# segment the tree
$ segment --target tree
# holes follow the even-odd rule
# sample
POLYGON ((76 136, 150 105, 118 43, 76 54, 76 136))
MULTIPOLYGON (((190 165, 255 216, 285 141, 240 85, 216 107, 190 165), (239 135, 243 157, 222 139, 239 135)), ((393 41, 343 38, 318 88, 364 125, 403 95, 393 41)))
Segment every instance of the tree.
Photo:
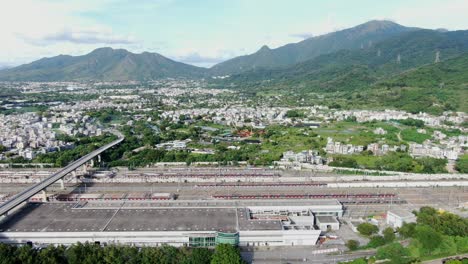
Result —
POLYGON ((215 251, 212 257, 211 264, 239 264, 244 263, 241 257, 238 249, 233 246, 229 244, 220 244, 216 246, 215 251))
POLYGON ((142 248, 140 253, 141 255, 141 263, 144 264, 153 264, 158 263, 156 264, 162 263, 163 258, 163 254, 160 248, 147 247, 143 247, 145 248, 142 248))
POLYGON ((427 250, 431 251, 438 247, 440 244, 442 239, 442 235, 429 226, 425 225, 417 225, 415 229, 415 238, 422 244, 423 248, 427 249, 427 250))
POLYGON ((191 254, 188 258, 187 262, 184 263, 188 264, 210 264, 210 261, 212 257, 213 253, 212 251, 206 248, 194 248, 191 253, 191 254))
POLYGON ((359 242, 355 240, 349 240, 346 242, 346 246, 351 250, 355 250, 358 249, 359 245, 359 242))
POLYGON ((409 238, 414 236, 415 232, 416 223, 405 223, 398 229, 398 233, 404 238, 409 238))
POLYGON ((389 227, 388 226, 385 230, 384 228, 383 235, 384 239, 387 243, 392 242, 395 238, 395 236, 393 228, 389 227))
POLYGON ((402 264, 411 263, 410 253, 408 249, 404 248, 400 243, 395 242, 385 246, 378 249, 376 255, 377 259, 384 260, 384 259, 389 260, 390 260, 390 263, 395 264, 402 264))
POLYGON ((28 245, 23 245, 25 246, 18 247, 15 254, 19 262, 23 264, 32 264, 37 263, 37 251, 30 246, 28 245))
POLYGON ((468 173, 468 155, 463 155, 457 160, 455 168, 461 173, 468 173))
POLYGON ((0 264, 6 264, 15 263, 16 259, 16 253, 15 255, 16 248, 10 245, 6 244, 0 243, 0 264))
POLYGON ((286 113, 286 117, 291 118, 303 117, 305 115, 297 110, 288 110, 286 113))
POLYGON ((38 258, 40 259, 40 263, 43 264, 59 264, 66 263, 66 260, 64 252, 65 252, 65 247, 61 246, 56 247, 52 245, 49 246, 39 251, 38 258))
POLYGON ((350 157, 340 156, 336 156, 338 157, 334 157, 333 161, 328 164, 331 166, 342 167, 353 168, 357 168, 359 167, 357 162, 354 158, 350 157))
POLYGON ((365 236, 369 236, 378 232, 378 227, 370 223, 362 223, 358 225, 357 229, 359 232, 361 234, 365 236))
POLYGON ((440 213, 433 208, 429 207, 421 207, 417 215, 417 223, 429 226, 435 230, 443 234, 451 236, 468 236, 468 219, 463 218, 457 215, 447 212, 440 213))
POLYGON ((367 245, 368 248, 376 248, 386 244, 386 243, 385 239, 381 236, 379 235, 375 235, 374 237, 373 235, 367 245))

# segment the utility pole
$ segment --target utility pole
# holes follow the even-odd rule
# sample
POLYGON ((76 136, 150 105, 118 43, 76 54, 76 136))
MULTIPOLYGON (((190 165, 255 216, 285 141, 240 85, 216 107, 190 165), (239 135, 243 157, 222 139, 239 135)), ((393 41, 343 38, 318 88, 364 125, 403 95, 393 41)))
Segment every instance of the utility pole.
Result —
POLYGON ((439 63, 440 61, 440 51, 436 51, 436 55, 434 63, 439 63))

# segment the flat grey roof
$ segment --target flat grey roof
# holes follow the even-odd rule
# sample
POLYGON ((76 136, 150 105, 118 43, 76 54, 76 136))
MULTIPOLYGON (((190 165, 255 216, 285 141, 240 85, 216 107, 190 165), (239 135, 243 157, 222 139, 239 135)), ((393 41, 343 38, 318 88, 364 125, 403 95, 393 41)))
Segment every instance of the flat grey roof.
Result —
POLYGON ((243 208, 239 209, 238 208, 239 230, 242 231, 263 230, 282 230, 282 226, 281 221, 277 220, 256 220, 250 219, 250 214, 247 209, 243 208))
MULTIPOLYGON (((0 232, 70 232, 153 231, 209 231, 234 232, 238 230, 281 230, 282 226, 280 220, 264 220, 250 219, 247 206, 284 206, 286 210, 288 206, 303 206, 324 205, 342 206, 337 200, 257 200, 227 201, 209 200, 207 201, 154 201, 149 202, 141 201, 127 201, 122 207, 122 202, 90 202, 77 205, 73 203, 48 203, 40 204, 30 203, 11 215, 9 219, 0 224, 0 232)), ((337 206, 330 209, 336 210, 337 206)))
POLYGON ((316 220, 317 218, 318 222, 323 223, 338 223, 337 219, 335 218, 337 217, 331 216, 316 216, 316 220))
POLYGON ((72 209, 72 204, 59 204, 29 204, 14 214, 6 221, 0 224, 0 231, 5 232, 78 232, 101 231, 209 231, 236 232, 236 209, 230 209, 216 208, 184 209, 178 208, 160 209, 72 209))
POLYGON ((184 209, 173 208, 169 209, 125 209, 118 212, 107 227, 105 231, 209 231, 236 232, 236 213, 234 209, 218 209, 200 208, 184 209))
POLYGON ((409 218, 416 217, 411 211, 403 209, 392 209, 387 212, 390 212, 400 217, 401 218, 409 218))

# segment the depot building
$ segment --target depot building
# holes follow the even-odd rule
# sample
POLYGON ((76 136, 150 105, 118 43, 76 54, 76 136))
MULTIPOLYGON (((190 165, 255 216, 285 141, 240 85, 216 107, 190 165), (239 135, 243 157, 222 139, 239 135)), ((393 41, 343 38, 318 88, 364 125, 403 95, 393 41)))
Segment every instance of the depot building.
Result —
POLYGON ((121 204, 117 203, 89 202, 79 204, 66 202, 46 203, 31 203, 4 219, 0 224, 0 242, 7 243, 58 244, 70 244, 78 242, 88 242, 104 244, 126 244, 138 246, 157 246, 165 244, 176 246, 209 247, 222 243, 244 246, 278 246, 315 245, 322 231, 339 229, 337 218, 343 215, 342 205, 336 200, 243 200, 241 201, 178 201, 138 202, 121 204))

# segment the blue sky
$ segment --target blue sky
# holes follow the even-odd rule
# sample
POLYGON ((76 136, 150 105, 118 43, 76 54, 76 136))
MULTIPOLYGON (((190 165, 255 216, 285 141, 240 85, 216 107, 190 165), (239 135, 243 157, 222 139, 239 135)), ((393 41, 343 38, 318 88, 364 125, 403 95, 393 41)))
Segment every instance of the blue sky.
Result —
POLYGON ((306 37, 315 36, 353 26, 374 19, 389 19, 404 25, 428 28, 468 29, 468 0, 398 0, 386 1, 356 0, 352 1, 340 0, 319 1, 309 0, 149 0, 83 0, 79 1, 65 0, 0 0, 0 31, 3 35, 0 44, 0 65, 17 65, 41 58, 64 54, 79 55, 87 53, 98 47, 108 46, 127 49, 133 52, 157 52, 174 59, 200 66, 209 66, 232 57, 252 53, 265 44, 273 48, 289 43, 300 41, 306 37))

